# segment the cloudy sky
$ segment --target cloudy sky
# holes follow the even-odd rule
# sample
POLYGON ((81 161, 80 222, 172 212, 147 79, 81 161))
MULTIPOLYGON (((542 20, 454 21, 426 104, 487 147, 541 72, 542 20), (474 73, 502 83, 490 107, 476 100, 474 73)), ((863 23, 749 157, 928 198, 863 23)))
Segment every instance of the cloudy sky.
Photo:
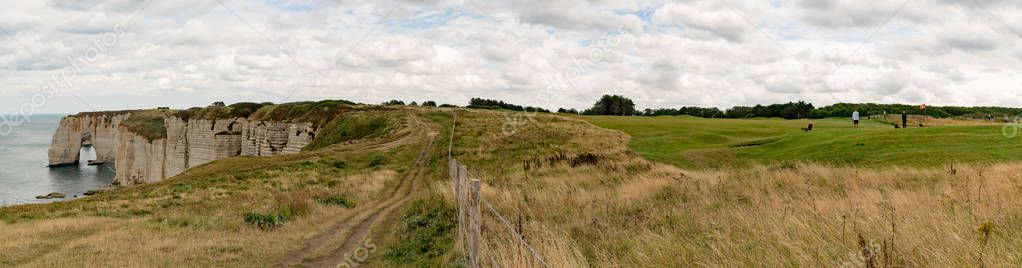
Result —
POLYGON ((262 1, 214 0, 54 0, 5 2, 0 17, 0 114, 22 111, 53 113, 167 106, 182 108, 204 105, 214 100, 273 102, 328 99, 344 99, 373 104, 396 98, 411 102, 427 100, 464 105, 472 96, 499 99, 525 105, 583 108, 605 93, 631 96, 640 107, 726 106, 806 100, 822 105, 838 102, 925 103, 933 105, 991 105, 1022 106, 1019 71, 1022 61, 1022 2, 1007 0, 893 0, 887 1, 823 0, 587 1, 541 0, 499 1, 486 0, 262 1))

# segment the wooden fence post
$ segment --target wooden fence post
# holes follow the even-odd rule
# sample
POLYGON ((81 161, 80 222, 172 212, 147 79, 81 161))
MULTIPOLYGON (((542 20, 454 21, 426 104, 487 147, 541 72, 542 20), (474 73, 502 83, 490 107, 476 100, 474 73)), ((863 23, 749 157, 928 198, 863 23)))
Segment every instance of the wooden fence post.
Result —
POLYGON ((456 159, 449 159, 449 171, 452 182, 455 205, 459 214, 456 236, 456 242, 464 241, 463 238, 465 234, 464 225, 460 216, 463 210, 462 185, 460 171, 460 165, 456 159))
POLYGON ((459 220, 462 224, 466 224, 466 211, 468 208, 468 194, 466 188, 469 187, 468 174, 467 167, 459 163, 458 168, 459 191, 460 195, 459 206, 459 220))
POLYGON ((471 182, 471 199, 470 218, 471 216, 470 225, 471 226, 470 233, 470 255, 472 267, 479 267, 479 256, 481 236, 481 212, 480 185, 480 181, 474 178, 471 182))
POLYGON ((456 178, 458 170, 457 164, 457 160, 451 159, 450 158, 448 167, 449 169, 449 176, 452 180, 452 183, 456 182, 456 178))

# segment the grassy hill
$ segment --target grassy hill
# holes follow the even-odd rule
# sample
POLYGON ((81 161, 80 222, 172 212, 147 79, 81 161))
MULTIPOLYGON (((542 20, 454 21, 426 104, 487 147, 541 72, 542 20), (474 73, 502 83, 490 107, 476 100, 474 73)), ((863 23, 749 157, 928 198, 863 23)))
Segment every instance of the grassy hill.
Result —
MULTIPOLYGON (((265 158, 241 157, 216 161, 158 183, 116 188, 98 195, 66 202, 0 208, 0 266, 48 267, 77 265, 111 267, 166 266, 266 267, 279 265, 325 234, 342 238, 355 231, 330 232, 353 218, 365 218, 402 188, 402 177, 419 168, 424 176, 401 215, 389 214, 366 232, 376 249, 363 264, 369 267, 464 267, 454 216, 452 186, 446 176, 447 141, 452 141, 453 157, 468 166, 472 178, 482 180, 482 197, 506 218, 552 267, 1016 267, 1022 264, 1022 207, 1011 205, 1022 202, 1022 163, 964 164, 954 168, 926 166, 940 161, 926 160, 918 166, 904 158, 935 144, 932 159, 949 155, 982 155, 988 150, 998 159, 1011 160, 1011 140, 1000 137, 1000 126, 941 127, 895 131, 880 123, 867 122, 862 130, 849 129, 845 120, 818 120, 816 133, 798 132, 804 122, 769 119, 713 120, 682 117, 584 117, 541 114, 515 132, 504 132, 508 111, 404 108, 386 116, 389 122, 407 122, 378 137, 336 144, 292 155, 265 158), (804 160, 850 159, 869 155, 868 146, 903 148, 881 157, 875 166, 863 160, 842 166, 814 163, 760 164, 774 158, 804 160), (907 145, 872 144, 877 136, 907 145), (706 155, 703 159, 678 160, 677 154, 706 155), (648 160, 634 152, 653 158, 662 157, 675 165, 648 160), (457 114, 457 130, 451 133, 452 114, 457 114), (595 126, 588 121, 626 131, 616 131, 595 126), (411 123, 420 117, 426 125, 411 123)), ((483 210, 484 267, 537 267, 532 254, 487 210, 483 210)), ((361 129, 360 125, 338 122, 338 129, 361 129)), ((329 251, 311 251, 309 257, 330 256, 329 251)), ((344 244, 323 241, 325 249, 344 244)))
POLYGON ((847 164, 859 166, 888 166, 897 165, 920 166, 938 166, 956 162, 975 163, 1014 161, 1022 160, 1022 142, 1002 136, 1002 125, 974 125, 956 126, 952 125, 922 128, 894 129, 888 124, 866 120, 860 129, 853 129, 849 120, 843 119, 814 120, 816 131, 807 133, 800 130, 810 121, 804 120, 761 119, 708 119, 685 116, 639 117, 623 117, 585 116, 584 119, 598 126, 622 131, 632 136, 630 147, 644 157, 688 168, 716 167, 790 161, 812 161, 833 164, 847 164))
MULTIPOLYGON (((821 142, 851 143, 851 148, 829 147, 818 152, 832 157, 847 154, 867 155, 851 139, 858 135, 908 135, 916 131, 926 135, 908 143, 915 147, 931 144, 967 143, 975 139, 955 136, 964 135, 987 137, 976 142, 979 149, 941 145, 941 151, 972 156, 1013 141, 1000 137, 1000 126, 967 127, 965 134, 952 128, 909 129, 899 133, 879 123, 867 123, 862 130, 850 130, 846 120, 817 120, 818 133, 798 133, 803 122, 768 119, 734 120, 711 120, 682 117, 580 117, 538 116, 537 122, 511 135, 501 135, 502 114, 460 113, 454 155, 485 183, 483 195, 508 217, 525 219, 523 233, 553 267, 962 267, 1022 265, 1022 207, 1006 205, 1018 202, 1022 192, 1022 163, 987 165, 975 163, 944 167, 910 166, 895 164, 866 167, 826 165, 815 162, 759 165, 768 155, 753 155, 760 152, 800 159, 814 159, 794 152, 810 152, 805 147, 788 152, 780 148, 801 145, 795 137, 818 135, 821 142), (717 149, 775 138, 778 147, 743 152, 747 165, 717 169, 681 168, 638 157, 635 151, 645 154, 660 148, 717 149), (604 124, 631 126, 632 138, 622 132, 595 127, 582 119, 604 124), (953 138, 958 141, 938 141, 931 137, 953 138)), ((498 255, 501 266, 534 265, 528 255, 498 255)), ((525 251, 511 242, 497 244, 500 253, 525 251)), ((893 156, 898 155, 882 157, 893 163, 903 161, 893 156)), ((715 163, 729 163, 730 159, 720 159, 715 163)))
MULTIPOLYGON (((269 157, 233 157, 194 167, 179 175, 160 182, 113 188, 96 195, 57 203, 21 205, 0 208, 0 267, 16 266, 43 267, 80 265, 106 267, 162 267, 185 266, 214 267, 267 267, 282 263, 300 250, 317 234, 345 233, 346 229, 334 230, 334 225, 347 219, 362 221, 361 215, 385 206, 389 207, 376 223, 388 229, 370 231, 367 236, 374 247, 373 262, 390 266, 415 263, 428 266, 441 261, 451 243, 440 243, 442 236, 450 236, 449 227, 440 233, 419 234, 417 228, 405 228, 404 234, 428 238, 429 246, 401 240, 388 228, 402 225, 401 217, 432 217, 419 211, 401 212, 409 201, 438 200, 426 190, 410 190, 399 203, 390 197, 409 184, 410 173, 420 174, 424 185, 444 174, 436 163, 446 156, 444 139, 433 146, 427 146, 424 131, 432 129, 447 133, 448 121, 429 115, 437 111, 407 109, 363 109, 346 111, 343 115, 325 117, 328 123, 322 142, 298 154, 269 157), (438 254, 425 257, 407 248, 432 248, 438 254), (425 168, 418 171, 411 165, 417 157, 424 157, 425 168), (401 260, 384 256, 401 255, 401 260)), ((334 241, 346 237, 338 235, 309 251, 299 262, 329 257, 334 241)), ((429 202, 430 213, 450 211, 444 202, 429 202)))

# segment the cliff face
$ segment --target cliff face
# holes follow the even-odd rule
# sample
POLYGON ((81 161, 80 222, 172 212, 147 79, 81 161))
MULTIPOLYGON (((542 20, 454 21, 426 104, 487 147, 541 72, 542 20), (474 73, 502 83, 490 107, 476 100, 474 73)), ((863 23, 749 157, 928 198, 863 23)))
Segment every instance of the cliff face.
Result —
POLYGON ((124 185, 158 181, 181 173, 190 168, 217 160, 235 156, 271 156, 298 153, 316 137, 317 129, 310 123, 298 123, 267 121, 249 121, 245 118, 219 119, 196 119, 186 120, 171 116, 164 119, 167 134, 165 138, 151 140, 135 133, 119 123, 130 115, 120 115, 70 116, 63 118, 54 136, 49 153, 50 166, 78 163, 80 150, 84 137, 91 135, 91 142, 97 153, 97 161, 113 165, 116 171, 116 181, 124 185))
POLYGON ((267 121, 243 121, 242 129, 240 138, 242 143, 241 155, 250 156, 268 156, 298 153, 315 139, 317 131, 311 123, 290 123, 267 121))
POLYGON ((121 114, 119 115, 87 115, 63 117, 55 133, 48 153, 49 165, 54 166, 79 163, 79 153, 83 143, 92 145, 97 157, 95 163, 112 163, 116 156, 118 127, 123 120, 130 116, 130 114, 121 114))
POLYGON ((131 132, 125 126, 119 126, 117 156, 115 163, 116 174, 115 179, 122 184, 134 184, 157 181, 166 178, 168 169, 167 152, 168 152, 167 139, 160 139, 151 141, 144 137, 131 132))

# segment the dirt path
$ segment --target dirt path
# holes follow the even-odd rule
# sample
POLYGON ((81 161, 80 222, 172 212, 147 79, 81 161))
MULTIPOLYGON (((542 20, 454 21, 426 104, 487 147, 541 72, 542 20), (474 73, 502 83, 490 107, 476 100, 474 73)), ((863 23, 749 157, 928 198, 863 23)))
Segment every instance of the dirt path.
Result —
MULTIPOLYGON (((426 165, 429 155, 433 148, 438 132, 412 113, 408 114, 414 122, 418 133, 410 135, 420 136, 427 143, 410 168, 402 177, 400 183, 386 200, 374 204, 341 220, 332 227, 307 242, 305 247, 293 253, 282 263, 284 267, 302 266, 313 267, 338 267, 352 258, 345 258, 357 249, 368 236, 381 219, 393 216, 399 212, 399 208, 411 201, 414 193, 419 187, 419 182, 426 173, 426 165), (313 259, 317 253, 326 251, 325 247, 338 244, 333 241, 342 241, 337 247, 329 250, 329 254, 313 259)), ((377 148, 390 149, 409 142, 408 136, 393 142, 372 146, 377 148)))

